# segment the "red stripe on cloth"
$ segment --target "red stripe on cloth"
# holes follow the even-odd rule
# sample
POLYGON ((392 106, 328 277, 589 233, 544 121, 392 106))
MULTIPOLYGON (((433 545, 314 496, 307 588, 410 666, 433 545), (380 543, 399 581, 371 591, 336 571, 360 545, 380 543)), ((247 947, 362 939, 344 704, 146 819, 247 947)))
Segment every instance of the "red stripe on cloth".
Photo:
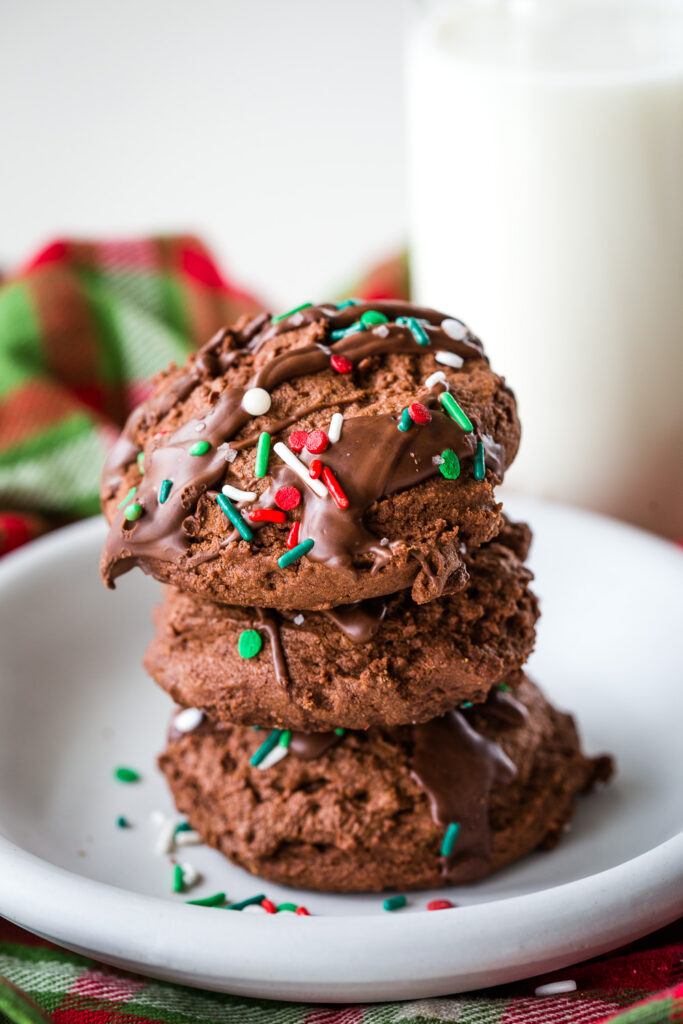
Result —
POLYGON ((104 270, 122 270, 129 273, 142 271, 148 273, 156 271, 159 263, 155 244, 153 239, 126 239, 128 240, 105 241, 96 243, 94 249, 94 255, 97 265, 104 270))
POLYGON ((358 1006, 346 1006, 337 1008, 311 1007, 303 1020, 302 1024, 361 1024, 367 1012, 368 1007, 358 1006))
POLYGON ((95 968, 85 971, 77 977, 69 990, 70 994, 73 994, 114 1003, 125 1003, 147 986, 148 982, 143 978, 137 978, 126 975, 121 975, 95 968))
POLYGON ((0 513, 0 555, 10 552, 33 538, 35 534, 28 519, 11 513, 0 513))
POLYGON ((216 265, 209 257, 207 253, 198 247, 186 244, 181 246, 179 254, 179 261, 182 271, 191 278, 211 288, 224 289, 228 287, 216 265))
POLYGON ((0 403, 0 450, 16 447, 31 438, 62 422, 73 414, 85 412, 83 406, 78 399, 55 382, 41 379, 36 379, 18 388, 0 403))
POLYGON ((37 255, 24 266, 21 272, 24 273, 46 264, 66 261, 68 253, 68 245, 66 241, 62 240, 55 240, 39 251, 37 255))

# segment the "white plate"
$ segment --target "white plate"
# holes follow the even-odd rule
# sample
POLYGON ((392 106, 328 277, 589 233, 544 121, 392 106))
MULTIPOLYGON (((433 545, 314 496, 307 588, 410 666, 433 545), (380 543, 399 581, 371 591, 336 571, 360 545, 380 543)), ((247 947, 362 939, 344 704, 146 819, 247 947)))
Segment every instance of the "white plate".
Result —
POLYGON ((206 877, 196 895, 225 890, 233 901, 261 891, 275 900, 305 903, 314 916, 242 914, 189 906, 171 892, 171 864, 155 854, 151 809, 171 810, 171 802, 155 766, 171 708, 168 698, 147 679, 140 665, 159 588, 137 571, 122 580, 115 595, 104 590, 96 570, 105 525, 96 519, 53 534, 2 560, 0 575, 0 913, 57 942, 128 969, 212 989, 273 998, 336 1001, 399 999, 439 995, 505 982, 569 964, 614 947, 675 919, 683 910, 683 798, 680 767, 683 678, 683 556, 674 546, 619 524, 564 507, 510 499, 511 514, 529 519, 537 534, 531 558, 544 611, 531 670, 555 701, 577 712, 588 751, 614 751, 620 768, 614 784, 582 801, 572 829, 555 852, 535 855, 475 886, 442 892, 460 905, 456 910, 425 912, 430 893, 411 895, 406 910, 386 914, 377 895, 350 897, 297 892, 257 881, 205 847, 188 847, 182 855, 206 877), (136 766, 144 773, 141 783, 127 786, 114 782, 111 769, 120 764, 136 766), (125 815, 135 827, 117 830, 116 816, 125 815))

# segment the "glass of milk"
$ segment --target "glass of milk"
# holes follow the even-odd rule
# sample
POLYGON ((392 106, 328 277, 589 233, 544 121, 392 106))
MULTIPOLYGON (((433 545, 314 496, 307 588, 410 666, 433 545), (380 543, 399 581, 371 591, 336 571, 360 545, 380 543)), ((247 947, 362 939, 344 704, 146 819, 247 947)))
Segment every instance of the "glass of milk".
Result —
POLYGON ((683 1, 654 0, 454 0, 447 3, 417 3, 409 34, 407 79, 413 284, 416 299, 462 318, 481 336, 495 369, 506 375, 517 394, 524 430, 521 451, 507 478, 518 489, 587 506, 683 538, 683 1))

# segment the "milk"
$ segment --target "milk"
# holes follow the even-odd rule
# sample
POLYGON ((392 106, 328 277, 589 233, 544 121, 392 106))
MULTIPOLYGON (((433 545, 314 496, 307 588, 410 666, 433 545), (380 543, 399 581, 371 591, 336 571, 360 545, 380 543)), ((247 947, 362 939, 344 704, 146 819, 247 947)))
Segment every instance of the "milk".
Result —
POLYGON ((507 3, 463 0, 439 6, 428 4, 410 35, 408 61, 409 156, 411 180, 411 237, 415 298, 465 319, 482 338, 495 369, 505 374, 516 392, 524 428, 521 451, 507 478, 516 488, 585 505, 679 537, 683 532, 683 3, 642 0, 635 2, 544 0, 507 3))

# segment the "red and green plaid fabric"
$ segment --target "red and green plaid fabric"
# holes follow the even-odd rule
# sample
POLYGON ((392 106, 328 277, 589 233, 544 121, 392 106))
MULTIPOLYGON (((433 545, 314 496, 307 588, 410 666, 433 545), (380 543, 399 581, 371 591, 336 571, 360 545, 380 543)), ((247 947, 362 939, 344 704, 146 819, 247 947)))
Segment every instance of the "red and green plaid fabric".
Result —
MULTIPOLYGON (((57 241, 19 271, 0 282, 0 555, 54 526, 98 511, 98 479, 104 457, 130 410, 145 396, 150 376, 173 360, 182 361, 190 350, 245 312, 260 310, 262 303, 224 278, 207 249, 193 237, 163 237, 124 242, 57 241)), ((34 1024, 46 1014, 57 1024, 200 1024, 394 1024, 437 1024, 446 1020, 472 1024, 584 1024, 601 1021, 658 991, 652 1001, 617 1015, 620 1024, 683 1024, 682 929, 669 929, 632 949, 540 979, 490 992, 405 1003, 333 1008, 222 996, 130 976, 57 949, 0 921, 0 1017, 18 1024, 34 1024), (540 981, 571 977, 578 983, 576 993, 549 998, 533 996, 540 981)), ((385 262, 346 290, 365 299, 408 295, 407 263, 404 257, 385 262)), ((321 297, 292 296, 292 302, 321 297)))

